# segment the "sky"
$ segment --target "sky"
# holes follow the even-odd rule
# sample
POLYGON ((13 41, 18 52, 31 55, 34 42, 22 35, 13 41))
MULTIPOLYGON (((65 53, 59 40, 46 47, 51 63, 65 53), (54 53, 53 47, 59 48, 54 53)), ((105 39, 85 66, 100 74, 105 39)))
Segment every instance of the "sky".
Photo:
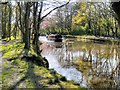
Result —
MULTIPOLYGON (((69 1, 69 0, 43 0, 44 2, 44 8, 42 9, 44 9, 42 13, 43 16, 47 13, 54 8, 63 4, 64 4, 69 1)), ((99 2, 97 1, 102 2, 109 2, 109 0, 71 0, 70 1, 70 3, 77 2, 89 2, 87 1, 92 2, 99 2)), ((12 3, 13 5, 15 1, 42 1, 40 0, 9 0, 9 1, 13 1, 12 3)), ((2 1, 6 1, 8 0, 0 0, 2 1)), ((113 0, 116 1, 120 1, 118 0, 113 0)), ((54 14, 54 11, 53 12, 54 14)))
MULTIPOLYGON (((116 2, 120 1, 120 0, 71 0, 71 2, 77 1, 82 2, 116 2)), ((38 1, 42 1, 40 0, 0 0, 0 2, 11 1, 27 1, 25 2, 31 1, 35 1, 33 2, 38 1)), ((69 0, 48 0, 51 1, 57 1, 62 2, 67 1, 69 0)))

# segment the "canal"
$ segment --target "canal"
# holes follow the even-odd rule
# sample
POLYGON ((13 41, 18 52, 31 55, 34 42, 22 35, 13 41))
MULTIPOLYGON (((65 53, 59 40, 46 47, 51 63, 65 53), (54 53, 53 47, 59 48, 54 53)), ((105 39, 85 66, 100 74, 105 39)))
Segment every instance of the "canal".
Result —
POLYGON ((92 41, 86 42, 80 41, 76 39, 68 38, 70 39, 64 39, 63 42, 55 42, 47 40, 46 37, 42 36, 40 36, 39 39, 42 43, 43 44, 39 47, 42 49, 42 56, 47 58, 46 59, 48 60, 50 69, 54 69, 58 73, 67 78, 67 80, 72 80, 78 83, 82 86, 92 88, 111 88, 118 87, 120 84, 119 79, 120 81, 120 76, 119 78, 120 72, 120 45, 113 43, 100 43, 90 42, 92 41))

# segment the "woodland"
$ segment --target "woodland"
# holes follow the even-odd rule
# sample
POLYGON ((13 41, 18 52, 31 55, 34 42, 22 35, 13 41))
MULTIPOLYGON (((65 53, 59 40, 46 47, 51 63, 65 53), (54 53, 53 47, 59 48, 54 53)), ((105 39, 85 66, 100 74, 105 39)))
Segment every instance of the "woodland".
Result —
MULTIPOLYGON (((47 59, 41 55, 42 50, 39 46, 43 43, 39 41, 39 36, 43 36, 51 34, 58 34, 68 37, 66 36, 75 37, 80 37, 84 36, 85 37, 94 36, 97 38, 103 37, 103 39, 108 37, 110 41, 114 39, 118 42, 120 41, 120 1, 118 2, 81 2, 78 0, 74 1, 70 0, 69 1, 47 0, 41 0, 38 2, 28 2, 24 1, 18 2, 14 1, 4 2, 0 2, 1 24, 2 27, 0 29, 1 36, 0 45, 0 50, 2 63, 1 65, 2 69, 1 78, 2 82, 1 83, 1 87, 4 89, 9 89, 13 90, 17 88, 42 88, 46 87, 51 88, 80 88, 83 90, 88 88, 82 87, 81 86, 72 81, 67 81, 65 77, 58 74, 56 71, 48 69, 49 67, 49 63, 47 59)), ((120 68, 120 64, 118 67, 120 68)))

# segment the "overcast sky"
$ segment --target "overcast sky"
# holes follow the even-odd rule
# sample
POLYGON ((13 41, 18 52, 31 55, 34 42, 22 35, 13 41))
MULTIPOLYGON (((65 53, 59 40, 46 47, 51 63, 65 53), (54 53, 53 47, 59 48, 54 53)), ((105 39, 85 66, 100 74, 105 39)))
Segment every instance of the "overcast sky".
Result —
MULTIPOLYGON (((71 2, 77 1, 82 2, 119 2, 120 0, 71 0, 71 2)), ((22 1, 29 2, 27 1, 31 2, 30 1, 36 2, 34 1, 42 1, 40 0, 0 0, 0 2, 13 1, 22 1)), ((69 0, 47 0, 50 1, 57 1, 62 2, 67 1, 69 0)))

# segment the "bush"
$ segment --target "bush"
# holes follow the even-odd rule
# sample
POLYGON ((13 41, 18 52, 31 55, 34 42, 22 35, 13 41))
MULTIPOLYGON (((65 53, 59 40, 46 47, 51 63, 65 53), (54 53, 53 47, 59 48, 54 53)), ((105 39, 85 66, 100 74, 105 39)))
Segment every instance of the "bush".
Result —
POLYGON ((63 76, 59 79, 62 81, 67 81, 66 77, 63 76))

